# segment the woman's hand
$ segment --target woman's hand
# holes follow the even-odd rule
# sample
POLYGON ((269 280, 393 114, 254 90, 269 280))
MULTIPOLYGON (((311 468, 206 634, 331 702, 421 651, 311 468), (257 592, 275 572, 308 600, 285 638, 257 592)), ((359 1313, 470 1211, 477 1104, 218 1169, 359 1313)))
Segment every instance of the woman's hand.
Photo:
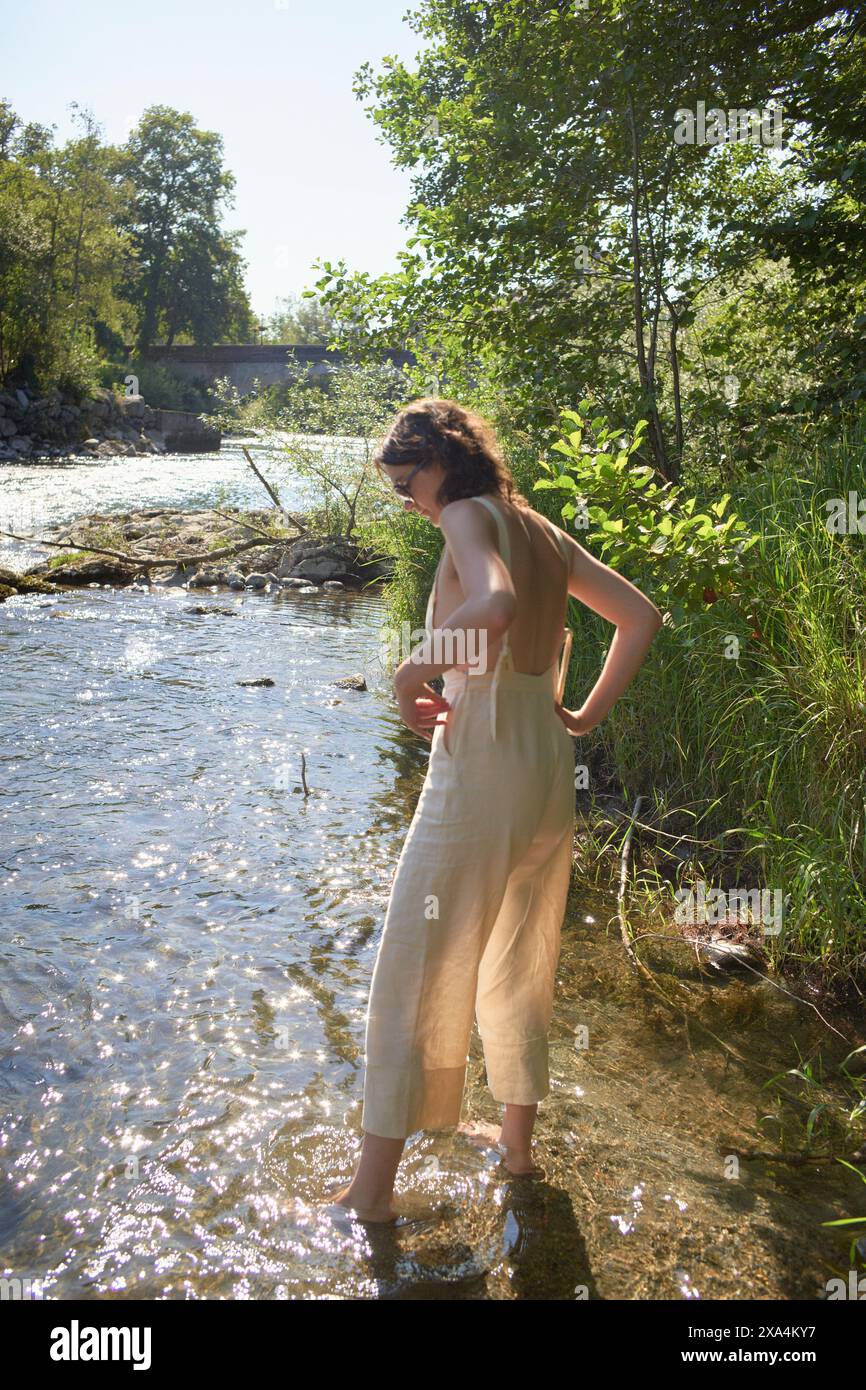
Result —
POLYGON ((581 710, 573 711, 565 709, 561 703, 555 702, 555 711, 564 724, 570 734, 577 736, 583 735, 595 727, 596 723, 589 721, 581 710))
POLYGON ((436 724, 442 712, 450 709, 450 702, 427 684, 412 689, 396 682, 395 691, 400 717, 409 728, 431 742, 436 724))

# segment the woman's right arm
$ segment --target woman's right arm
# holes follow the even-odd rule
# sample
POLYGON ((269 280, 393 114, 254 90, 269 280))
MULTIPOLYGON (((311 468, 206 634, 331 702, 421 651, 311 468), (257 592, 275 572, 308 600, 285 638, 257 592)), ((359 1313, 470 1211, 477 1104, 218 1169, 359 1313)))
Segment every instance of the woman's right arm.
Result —
POLYGON ((628 686, 640 668, 663 620, 660 609, 627 579, 595 558, 563 530, 568 542, 570 564, 568 592, 613 625, 616 629, 599 678, 580 709, 572 712, 557 706, 557 711, 571 733, 584 733, 600 724, 628 686))

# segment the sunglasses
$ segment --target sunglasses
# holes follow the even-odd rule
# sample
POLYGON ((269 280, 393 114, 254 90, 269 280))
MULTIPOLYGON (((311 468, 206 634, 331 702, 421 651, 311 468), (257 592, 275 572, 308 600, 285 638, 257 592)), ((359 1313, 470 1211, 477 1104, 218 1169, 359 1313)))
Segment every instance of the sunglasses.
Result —
MULTIPOLYGON (((427 460, 423 460, 412 468, 406 478, 398 482, 392 482, 393 491, 399 496, 413 500, 411 491, 409 485, 417 472, 425 467, 427 460)), ((383 470, 379 469, 383 476, 387 477, 383 470)))

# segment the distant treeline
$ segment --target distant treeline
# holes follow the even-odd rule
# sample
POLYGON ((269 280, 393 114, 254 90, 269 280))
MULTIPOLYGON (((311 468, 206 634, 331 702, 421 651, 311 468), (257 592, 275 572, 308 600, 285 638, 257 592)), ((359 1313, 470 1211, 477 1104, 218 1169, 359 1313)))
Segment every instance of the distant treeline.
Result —
POLYGON ((231 205, 234 176, 223 168, 222 137, 197 127, 192 116, 160 105, 147 109, 123 146, 106 145, 92 114, 75 106, 76 135, 58 147, 46 126, 22 123, 7 102, 0 102, 0 380, 84 391, 98 382, 106 361, 121 360, 123 343, 254 341, 255 323, 243 281, 244 264, 238 248, 243 232, 220 227, 224 209, 231 205))

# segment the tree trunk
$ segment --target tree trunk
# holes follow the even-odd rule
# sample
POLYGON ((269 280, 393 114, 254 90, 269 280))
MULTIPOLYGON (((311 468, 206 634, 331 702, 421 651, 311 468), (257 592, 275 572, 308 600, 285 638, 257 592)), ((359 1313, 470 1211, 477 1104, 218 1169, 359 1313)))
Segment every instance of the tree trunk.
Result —
POLYGON ((656 405, 654 372, 650 373, 647 361, 643 334, 644 314, 642 287, 642 261, 639 230, 639 150, 632 95, 629 91, 629 113, 632 141, 632 182, 631 215, 632 264, 635 342, 640 382, 647 401, 650 426, 648 433, 656 468, 665 479, 669 480, 669 468, 661 423, 656 405))
POLYGON ((675 440, 676 458, 672 461, 671 474, 671 481, 675 482, 679 480, 684 442, 681 401, 680 376, 678 358, 678 350, 677 337, 679 325, 679 318, 673 313, 671 322, 670 337, 670 351, 675 419, 675 440))

